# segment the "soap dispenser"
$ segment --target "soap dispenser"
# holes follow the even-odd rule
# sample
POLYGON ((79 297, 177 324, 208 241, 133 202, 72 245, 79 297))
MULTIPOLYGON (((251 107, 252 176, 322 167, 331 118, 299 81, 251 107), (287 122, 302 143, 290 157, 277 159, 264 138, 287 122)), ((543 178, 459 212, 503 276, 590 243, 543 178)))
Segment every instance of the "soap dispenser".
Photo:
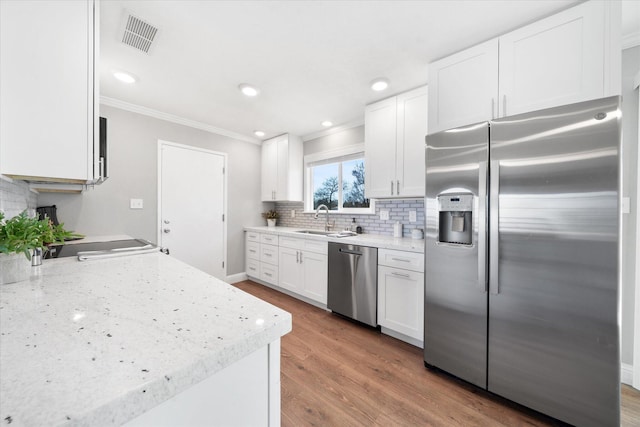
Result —
POLYGON ((354 216, 350 225, 350 231, 355 233, 357 230, 357 224, 354 216))

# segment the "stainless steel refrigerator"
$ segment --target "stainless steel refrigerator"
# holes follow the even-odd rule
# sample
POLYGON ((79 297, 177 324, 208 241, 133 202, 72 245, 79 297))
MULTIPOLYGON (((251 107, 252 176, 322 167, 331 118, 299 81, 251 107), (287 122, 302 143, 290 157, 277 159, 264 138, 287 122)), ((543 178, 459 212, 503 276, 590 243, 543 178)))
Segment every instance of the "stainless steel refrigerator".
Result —
POLYGON ((619 265, 620 97, 611 97, 494 120, 426 136, 425 325, 424 364, 441 369, 496 394, 566 422, 582 426, 620 426, 619 265))

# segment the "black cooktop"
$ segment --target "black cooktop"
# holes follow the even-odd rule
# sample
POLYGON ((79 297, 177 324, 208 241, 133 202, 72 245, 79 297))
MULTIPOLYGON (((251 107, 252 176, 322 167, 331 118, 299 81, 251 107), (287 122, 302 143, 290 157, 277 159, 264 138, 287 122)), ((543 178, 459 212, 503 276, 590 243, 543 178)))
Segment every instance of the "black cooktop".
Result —
POLYGON ((45 256, 45 258, 57 258, 78 256, 76 255, 80 252, 91 251, 104 251, 116 249, 143 247, 149 245, 149 242, 139 239, 128 239, 124 240, 120 240, 101 242, 92 242, 61 245, 55 245, 50 247, 45 256))

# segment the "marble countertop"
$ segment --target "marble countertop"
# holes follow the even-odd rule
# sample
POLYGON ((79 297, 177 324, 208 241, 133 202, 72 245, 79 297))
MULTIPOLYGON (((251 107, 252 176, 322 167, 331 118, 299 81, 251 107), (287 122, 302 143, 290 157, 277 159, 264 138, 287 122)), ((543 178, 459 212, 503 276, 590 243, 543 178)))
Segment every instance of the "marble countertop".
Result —
POLYGON ((79 262, 74 258, 45 260, 42 266, 35 267, 31 280, 0 286, 0 424, 16 426, 65 425, 119 425, 139 415, 289 332, 292 326, 290 314, 162 253, 151 253, 126 257, 79 262))
POLYGON ((303 234, 295 232, 305 229, 299 228, 277 226, 273 227, 263 226, 248 226, 243 228, 247 231, 253 231, 263 233, 280 235, 307 239, 320 240, 342 243, 376 247, 383 249, 391 249, 407 251, 411 252, 424 253, 424 239, 400 238, 396 238, 392 236, 372 234, 361 234, 351 237, 330 237, 321 235, 303 234))

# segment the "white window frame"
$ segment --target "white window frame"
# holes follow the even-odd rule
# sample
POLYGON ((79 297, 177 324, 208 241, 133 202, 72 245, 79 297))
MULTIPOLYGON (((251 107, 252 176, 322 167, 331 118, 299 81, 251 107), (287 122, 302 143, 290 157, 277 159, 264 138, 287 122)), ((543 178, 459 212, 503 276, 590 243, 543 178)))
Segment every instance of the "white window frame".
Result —
MULTIPOLYGON (((360 154, 364 160, 364 143, 359 143, 335 149, 312 154, 304 156, 304 213, 311 213, 316 212, 313 208, 313 194, 311 169, 314 163, 335 160, 335 164, 344 160, 342 158, 360 154)), ((339 192, 338 210, 332 210, 330 214, 360 214, 364 215, 371 214, 375 214, 375 201, 371 198, 369 208, 342 208, 342 191, 339 192)), ((342 183, 342 176, 339 176, 340 187, 342 183)))

